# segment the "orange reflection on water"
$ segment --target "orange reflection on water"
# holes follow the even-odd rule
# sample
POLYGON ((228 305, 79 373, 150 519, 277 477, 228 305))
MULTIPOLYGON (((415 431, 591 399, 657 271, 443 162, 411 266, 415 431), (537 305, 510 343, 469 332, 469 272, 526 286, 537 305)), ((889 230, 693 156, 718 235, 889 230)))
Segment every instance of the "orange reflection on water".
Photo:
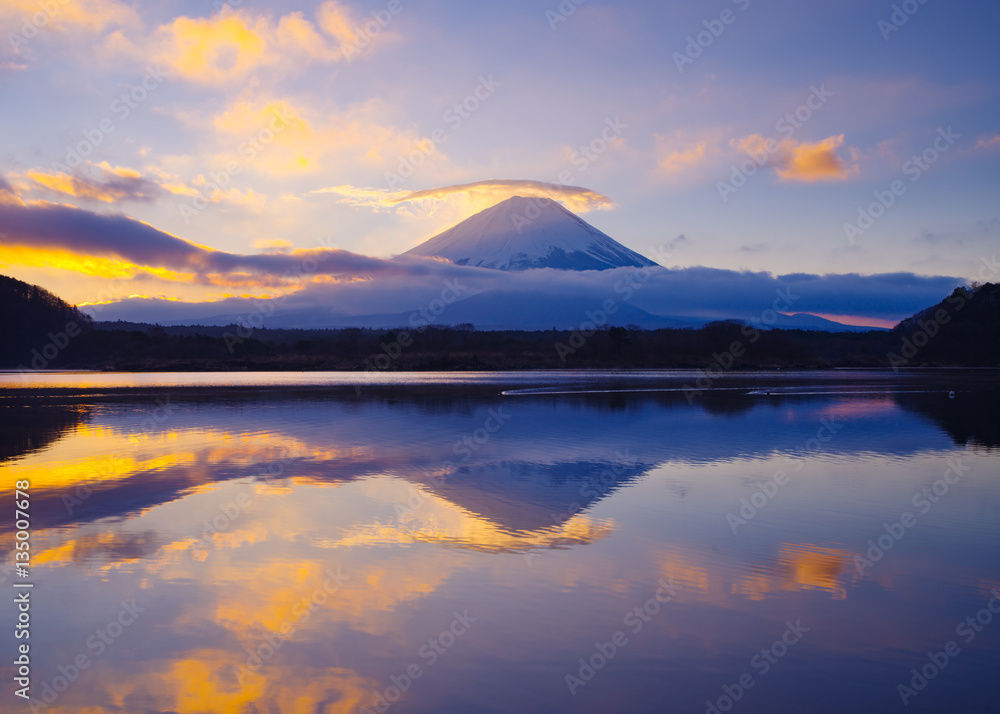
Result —
POLYGON ((274 433, 249 433, 210 428, 165 429, 146 433, 95 425, 78 424, 46 449, 0 465, 0 491, 11 488, 16 480, 28 479, 33 490, 64 490, 74 495, 73 487, 84 483, 93 490, 140 475, 184 466, 183 475, 194 484, 210 484, 219 476, 209 467, 220 464, 247 466, 261 464, 261 471, 266 472, 266 465, 280 463, 297 458, 337 458, 343 450, 332 448, 318 451, 298 438, 274 433))
POLYGON ((659 552, 657 558, 660 562, 659 572, 662 578, 679 586, 685 591, 685 596, 689 596, 694 592, 704 595, 710 591, 713 582, 718 582, 722 573, 717 571, 714 575, 709 570, 715 563, 693 548, 674 545, 659 552))
POLYGON ((817 591, 828 593, 833 599, 845 599, 847 590, 840 579, 850 566, 851 553, 843 549, 807 544, 784 543, 779 546, 777 556, 766 562, 749 562, 693 544, 676 544, 656 550, 652 556, 658 564, 659 577, 680 587, 681 599, 693 599, 727 609, 733 608, 739 599, 757 601, 790 592, 817 591))
POLYGON ((196 432, 183 432, 171 431, 160 434, 156 444, 143 444, 143 448, 138 448, 134 440, 123 431, 106 427, 94 427, 86 423, 77 425, 60 440, 46 449, 0 465, 0 489, 11 488, 16 480, 28 479, 32 489, 65 489, 84 482, 113 482, 128 478, 137 473, 164 469, 173 466, 192 463, 195 459, 194 446, 204 443, 206 437, 196 432))
POLYGON ((558 524, 531 529, 515 528, 504 525, 504 510, 496 507, 496 501, 485 501, 480 504, 487 512, 477 513, 454 503, 447 498, 418 485, 412 485, 401 479, 372 479, 362 486, 367 492, 395 505, 396 519, 353 526, 340 540, 326 543, 327 547, 428 543, 488 553, 515 553, 590 544, 607 537, 615 530, 615 524, 609 520, 596 520, 580 513, 558 524))
POLYGON ((185 652, 178 659, 154 658, 138 662, 132 661, 113 668, 100 663, 88 670, 69 693, 42 710, 51 714, 109 714, 125 711, 160 711, 181 714, 245 714, 253 711, 279 714, 315 714, 318 702, 324 702, 323 714, 350 714, 369 702, 377 683, 346 668, 328 667, 322 663, 290 662, 274 657, 255 669, 249 668, 246 653, 230 648, 199 647, 185 652))
POLYGON ((839 578, 848 568, 852 554, 846 550, 809 544, 795 544, 785 543, 780 546, 775 563, 741 578, 733 584, 732 592, 757 601, 784 591, 817 590, 827 592, 835 599, 845 599, 846 591, 839 578))

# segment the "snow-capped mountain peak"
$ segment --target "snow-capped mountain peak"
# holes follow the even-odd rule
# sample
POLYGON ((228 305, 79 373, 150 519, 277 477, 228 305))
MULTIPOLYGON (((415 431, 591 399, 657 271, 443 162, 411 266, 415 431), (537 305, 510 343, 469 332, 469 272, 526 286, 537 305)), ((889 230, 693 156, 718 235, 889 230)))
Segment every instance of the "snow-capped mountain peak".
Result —
POLYGON ((627 266, 640 267, 657 265, 652 261, 631 250, 589 224, 553 200, 548 198, 515 196, 482 211, 408 251, 402 255, 442 257, 456 264, 504 270, 524 270, 534 268, 552 268, 570 270, 603 270, 627 266))

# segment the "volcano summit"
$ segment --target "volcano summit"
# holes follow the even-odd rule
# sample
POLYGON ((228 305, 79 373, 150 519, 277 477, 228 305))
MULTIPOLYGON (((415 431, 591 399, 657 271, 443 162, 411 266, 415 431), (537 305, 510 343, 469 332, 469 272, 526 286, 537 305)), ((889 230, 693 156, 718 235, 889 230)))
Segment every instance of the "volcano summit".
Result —
POLYGON ((528 198, 515 196, 482 211, 402 254, 426 257, 442 257, 456 264, 510 271, 519 271, 536 268, 551 268, 576 271, 605 270, 621 267, 653 267, 656 263, 624 246, 569 211, 552 199, 537 197, 528 198))

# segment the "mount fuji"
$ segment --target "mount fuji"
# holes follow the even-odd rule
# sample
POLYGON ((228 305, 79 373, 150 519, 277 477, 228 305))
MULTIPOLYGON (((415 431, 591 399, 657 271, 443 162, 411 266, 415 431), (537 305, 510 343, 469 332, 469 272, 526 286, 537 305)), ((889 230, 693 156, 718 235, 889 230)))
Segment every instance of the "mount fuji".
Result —
MULTIPOLYGON (((601 324, 648 329, 698 327, 714 319, 745 318, 748 311, 735 304, 727 315, 717 307, 699 315, 671 310, 671 276, 681 276, 677 269, 658 271, 654 282, 646 272, 626 269, 658 267, 657 263, 627 248, 549 198, 515 196, 485 209, 390 261, 406 279, 397 285, 392 281, 362 280, 306 287, 283 302, 265 302, 263 309, 257 299, 232 297, 214 302, 192 303, 136 297, 100 306, 103 320, 155 321, 162 325, 224 326, 242 323, 257 313, 267 316, 267 327, 305 329, 352 327, 411 329, 422 324, 447 325, 474 324, 478 329, 501 330, 575 329, 599 310, 607 311, 601 324), (402 256, 442 258, 454 265, 446 268, 462 288, 452 301, 444 301, 440 275, 424 261, 409 267, 402 256), (646 279, 657 285, 632 295, 646 279), (441 307, 426 315, 420 310, 441 307)), ((777 312, 771 327, 828 331, 863 330, 807 313, 788 315, 777 312)), ((718 271, 714 284, 718 285, 725 271, 718 271)))
POLYGON ((652 267, 658 264, 622 245, 551 199, 538 197, 530 198, 514 196, 478 213, 408 251, 402 255, 444 258, 456 264, 510 271, 544 268, 581 271, 610 269, 622 267, 652 267))

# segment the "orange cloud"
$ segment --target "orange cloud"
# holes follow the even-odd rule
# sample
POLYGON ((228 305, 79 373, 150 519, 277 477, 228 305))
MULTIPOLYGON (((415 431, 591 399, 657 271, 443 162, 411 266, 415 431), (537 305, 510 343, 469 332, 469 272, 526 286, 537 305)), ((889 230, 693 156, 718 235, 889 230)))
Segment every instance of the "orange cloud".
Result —
POLYGON ((342 43, 354 42, 355 36, 350 23, 351 14, 348 8, 342 3, 333 0, 329 0, 320 5, 317 11, 317 21, 321 28, 327 33, 342 43))
MULTIPOLYGON (((0 245, 0 266, 12 265, 69 271, 76 275, 125 280, 144 280, 152 278, 162 282, 177 285, 196 285, 232 288, 241 288, 258 291, 265 288, 277 290, 280 295, 301 287, 298 280, 277 275, 242 272, 182 272, 154 266, 140 265, 111 257, 104 257, 57 249, 19 245, 0 245)), ((124 292, 119 297, 147 297, 138 293, 124 292)), ((220 294, 219 299, 231 296, 220 294)), ((295 255, 283 253, 279 255, 295 255)), ((80 303, 86 305, 93 303, 80 303)))
POLYGON ((691 148, 683 151, 673 151, 660 158, 658 164, 660 169, 669 174, 677 174, 685 171, 692 167, 700 164, 705 160, 706 154, 706 143, 700 142, 691 148))
POLYGON ((768 165, 774 168, 779 178, 786 181, 811 182, 834 180, 844 180, 857 173, 857 166, 849 164, 837 154, 837 149, 844 144, 844 135, 834 135, 817 142, 798 142, 793 139, 776 140, 767 138, 759 134, 753 134, 730 142, 731 146, 748 154, 761 165, 768 165))
POLYGON ((28 171, 26 175, 38 186, 53 192, 83 199, 112 203, 128 200, 147 201, 153 199, 159 191, 159 186, 154 182, 143 177, 141 173, 133 169, 117 166, 112 166, 105 161, 95 166, 88 166, 79 174, 49 173, 39 170, 28 171))
MULTIPOLYGON (((25 175, 35 185, 25 184, 19 186, 20 193, 35 189, 90 201, 113 203, 128 201, 152 201, 167 193, 187 197, 201 197, 213 203, 225 203, 259 208, 265 204, 267 197, 250 189, 244 191, 235 187, 220 189, 203 174, 198 175, 188 183, 154 166, 145 168, 149 175, 128 167, 114 166, 105 161, 98 164, 83 165, 75 174, 49 173, 40 169, 29 170, 25 175)), ((11 188, 9 198, 0 187, 0 203, 13 200, 20 201, 11 188)))
POLYGON ((218 131, 244 140, 239 146, 238 153, 249 160, 270 174, 284 174, 318 168, 318 155, 322 150, 311 123, 300 116, 286 101, 278 100, 259 102, 240 100, 212 121, 218 131))
POLYGON ((194 280, 195 274, 177 272, 162 268, 147 266, 141 266, 121 259, 84 254, 66 249, 21 245, 0 245, 0 264, 50 268, 70 271, 79 274, 104 278, 134 278, 142 276, 154 276, 165 281, 187 283, 194 280))
POLYGON ((181 119, 194 128, 200 128, 209 122, 218 133, 219 152, 205 161, 210 170, 222 170, 234 161, 242 167, 271 177, 314 172, 330 166, 359 165, 370 166, 380 170, 398 170, 399 164, 417 153, 426 158, 423 166, 440 163, 443 157, 431 140, 410 129, 401 129, 392 123, 398 109, 380 98, 354 103, 341 112, 333 114, 324 108, 301 107, 279 97, 255 97, 248 91, 227 106, 225 110, 212 116, 192 114, 181 119))
POLYGON ((695 130, 679 129, 667 134, 654 133, 656 169, 659 178, 673 182, 677 182, 683 179, 696 181, 707 180, 723 169, 721 165, 726 157, 724 149, 732 132, 726 127, 701 127, 695 130))
POLYGON ((89 32, 98 32, 107 26, 129 24, 137 22, 137 16, 134 10, 128 5, 111 0, 58 0, 50 4, 43 3, 36 0, 3 0, 0 4, 0 22, 18 32, 27 21, 33 26, 60 31, 82 30, 89 32), (34 17, 44 15, 44 24, 39 23, 34 17))
POLYGON ((201 18, 195 19, 184 17, 176 18, 171 24, 160 29, 166 44, 162 58, 185 79, 205 83, 222 83, 247 74, 261 63, 266 47, 267 21, 262 19, 253 21, 241 14, 235 14, 225 17, 201 18))
POLYGON ((60 269, 109 277, 153 277, 164 281, 206 285, 252 288, 270 287, 289 288, 301 287, 297 274, 305 263, 315 262, 315 280, 334 281, 371 278, 376 275, 410 275, 413 268, 398 263, 326 247, 298 251, 243 254, 214 250, 159 230, 148 224, 121 214, 101 214, 65 204, 40 201, 29 204, 0 201, 0 223, 5 233, 0 252, 0 261, 11 264, 60 269))
POLYGON ((844 143, 844 135, 837 135, 812 144, 803 142, 792 149, 792 155, 786 167, 776 169, 781 179, 808 182, 824 180, 839 180, 847 178, 852 171, 837 154, 836 149, 844 143))
MULTIPOLYGON (((22 186, 15 186, 6 178, 0 176, 0 205, 14 205, 23 206, 24 202, 19 195, 26 189, 22 186)), ((12 179, 15 177, 9 177, 12 179)))
POLYGON ((282 252, 293 247, 293 245, 290 241, 283 239, 258 239, 253 242, 254 248, 261 251, 275 251, 282 252))
POLYGON ((218 187, 215 182, 203 174, 199 174, 190 180, 190 185, 182 180, 179 176, 171 174, 155 166, 147 166, 146 170, 160 189, 174 195, 188 197, 200 197, 213 203, 225 203, 260 208, 267 202, 267 196, 250 189, 244 191, 236 187, 224 188, 218 187))
POLYGON ((302 66, 304 60, 338 61, 346 58, 344 46, 354 43, 354 19, 347 7, 337 2, 327 1, 317 9, 318 28, 299 11, 282 16, 275 23, 268 16, 255 16, 244 10, 233 11, 227 8, 208 18, 179 17, 158 29, 154 36, 154 42, 158 47, 155 59, 171 66, 182 79, 203 84, 223 84, 245 77, 259 68, 281 66, 288 71, 302 66))
POLYGON ((723 127, 704 127, 694 131, 679 129, 667 134, 654 134, 657 166, 660 174, 672 179, 698 173, 723 157, 722 147, 730 135, 729 130, 723 127))

